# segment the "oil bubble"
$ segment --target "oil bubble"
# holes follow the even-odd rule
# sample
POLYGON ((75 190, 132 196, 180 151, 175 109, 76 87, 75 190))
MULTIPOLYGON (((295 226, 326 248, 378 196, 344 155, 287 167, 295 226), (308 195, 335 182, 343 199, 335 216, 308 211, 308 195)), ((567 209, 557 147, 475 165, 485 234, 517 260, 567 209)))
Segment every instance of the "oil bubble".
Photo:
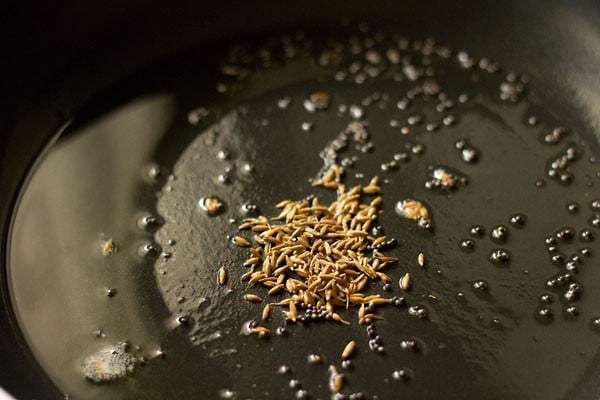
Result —
POLYGON ((408 311, 409 315, 417 317, 421 319, 426 318, 427 314, 427 312, 425 308, 419 305, 414 305, 409 307, 408 311))
POLYGON ((244 203, 240 208, 243 214, 248 215, 256 215, 259 211, 258 207, 256 204, 250 203, 244 203))
POLYGON ((157 182, 162 175, 162 171, 158 165, 154 164, 152 164, 145 169, 144 177, 145 177, 147 181, 153 183, 157 182))
POLYGON ((592 330, 596 332, 600 332, 600 317, 594 317, 590 322, 590 326, 592 330))
POLYGON ((509 231, 507 227, 503 225, 500 225, 493 227, 491 231, 490 232, 490 237, 494 242, 499 243, 503 243, 507 241, 509 231))
POLYGON ((310 121, 303 121, 301 125, 301 130, 305 132, 308 132, 313 130, 314 126, 314 122, 310 121))
POLYGON ((475 238, 482 238, 485 234, 485 228, 481 225, 474 225, 470 227, 469 232, 470 235, 475 238))
POLYGON ((465 239, 461 241, 459 245, 460 249, 466 252, 473 252, 475 249, 475 241, 471 239, 465 239))
POLYGON ((524 214, 518 213, 513 215, 512 215, 509 220, 510 223, 513 227, 520 228, 524 226, 527 220, 526 216, 524 214))
POLYGON ((547 293, 540 296, 540 300, 542 303, 549 304, 553 303, 554 300, 553 299, 552 295, 547 293))
POLYGON ((221 160, 228 160, 232 157, 231 156, 230 152, 224 149, 222 149, 217 152, 217 158, 221 160))
POLYGON ((538 321, 544 324, 548 324, 548 323, 552 322, 554 315, 553 310, 547 307, 543 307, 536 312, 535 316, 538 321))
POLYGON ((404 110, 408 108, 411 104, 410 100, 406 98, 403 98, 397 102, 397 108, 400 110, 404 110))
POLYGON ((237 398, 237 394, 233 391, 229 389, 222 389, 218 392, 219 398, 224 399, 235 399, 237 398))
POLYGON ((244 163, 240 169, 242 173, 246 175, 250 175, 254 170, 254 168, 253 164, 249 163, 244 163))
POLYGON ((572 305, 565 307, 564 312, 565 318, 573 320, 571 319, 573 319, 577 318, 579 314, 579 311, 577 307, 573 305, 572 305))
POLYGON ((204 119, 209 116, 209 112, 206 108, 202 107, 198 107, 198 108, 191 110, 188 114, 187 119, 188 117, 188 122, 192 125, 197 125, 204 119))
POLYGON ((590 226, 594 227, 595 228, 600 228, 600 213, 595 213, 590 217, 588 222, 590 226))
POLYGON ((592 230, 587 228, 585 228, 581 230, 579 237, 581 241, 586 242, 590 242, 594 240, 594 235, 592 230))
POLYGON ((459 152, 462 160, 467 163, 475 163, 481 158, 481 154, 480 150, 471 144, 469 140, 465 139, 460 139, 455 142, 455 147, 459 152))
POLYGON ((490 262, 491 263, 495 265, 503 265, 507 264, 510 260, 510 253, 509 251, 505 249, 500 248, 498 249, 493 249, 488 258, 490 262))
POLYGON ((286 364, 283 364, 278 368, 277 373, 283 375, 292 373, 291 372, 291 368, 290 366, 286 364))
POLYGON ((150 215, 144 215, 138 219, 137 224, 138 228, 145 231, 153 232, 161 226, 164 222, 162 218, 158 216, 150 215))
POLYGON ((412 373, 409 369, 399 369, 392 372, 392 378, 395 380, 402 381, 406 381, 411 379, 413 374, 412 373))
POLYGON ((154 243, 148 243, 143 245, 138 248, 138 255, 145 258, 151 259, 155 259, 159 255, 161 251, 160 246, 154 243))
POLYGON ((579 211, 579 204, 575 202, 569 201, 571 202, 567 202, 566 207, 567 212, 570 214, 574 215, 578 213, 579 211))
POLYGON ((351 117, 356 120, 359 120, 363 118, 364 116, 364 111, 362 107, 357 105, 351 105, 349 108, 349 112, 351 117))
POLYGON ((291 103, 291 98, 286 96, 286 97, 281 98, 278 100, 277 101, 277 107, 281 109, 287 109, 291 103))

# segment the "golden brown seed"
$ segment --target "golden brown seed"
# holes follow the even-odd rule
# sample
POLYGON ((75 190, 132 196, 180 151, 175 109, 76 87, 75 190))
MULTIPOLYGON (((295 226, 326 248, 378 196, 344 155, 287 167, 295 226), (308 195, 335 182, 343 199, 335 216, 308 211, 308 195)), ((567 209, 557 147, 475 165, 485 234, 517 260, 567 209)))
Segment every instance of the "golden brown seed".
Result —
POLYGON ((236 236, 233 238, 233 242, 237 245, 241 247, 250 247, 251 245, 251 243, 245 238, 240 236, 236 236))
MULTIPOLYGON (((264 240, 258 235, 254 235, 253 238, 256 243, 260 245, 265 246, 266 244, 265 240, 264 240)), ((265 252, 266 254, 266 251, 265 252)))
POLYGON ((262 301, 261 297, 258 296, 254 294, 247 294, 244 296, 245 300, 246 300, 250 302, 258 302, 262 301))
POLYGON ((226 269, 222 266, 219 270, 218 275, 218 281, 220 285, 225 285, 227 281, 227 273, 226 269))
POLYGON ((331 317, 332 317, 332 319, 338 322, 340 322, 347 325, 351 324, 349 322, 344 320, 339 314, 335 313, 333 313, 331 317))
POLYGON ((242 265, 247 266, 248 266, 256 264, 260 261, 260 258, 258 257, 251 257, 242 265))
POLYGON ((251 228, 254 224, 254 222, 246 221, 248 222, 245 222, 238 227, 238 230, 243 230, 251 228))
POLYGON ((343 379, 343 375, 339 374, 336 374, 333 379, 333 387, 336 393, 337 392, 341 392, 343 388, 343 383, 344 383, 343 379))
MULTIPOLYGON (((359 309, 358 314, 359 319, 362 319, 364 317, 366 310, 363 302, 361 305, 359 309)), ((362 302, 362 298, 361 301, 362 302)))
POLYGON ((288 319, 289 319, 295 322, 297 318, 297 309, 293 300, 289 304, 289 308, 288 319))
POLYGON ((386 282, 392 281, 391 280, 391 278, 387 275, 381 272, 376 272, 376 275, 382 280, 386 282))
POLYGON ((330 365, 328 372, 329 372, 329 388, 332 393, 340 393, 343 389, 344 378, 343 374, 340 374, 334 365, 330 365))
POLYGON ((250 278, 254 272, 255 271, 251 270, 242 275, 240 279, 241 281, 245 281, 249 279, 251 279, 250 278))
POLYGON ((423 267, 425 264, 425 256, 422 252, 418 254, 418 256, 417 261, 419 266, 423 267))
POLYGON ((250 284, 248 285, 252 285, 258 282, 260 282, 261 279, 265 277, 264 273, 261 271, 256 271, 251 274, 251 277, 248 283, 250 284))
POLYGON ((366 320, 370 319, 371 320, 375 319, 379 320, 383 320, 385 319, 381 316, 374 314, 370 313, 365 315, 364 318, 366 320))
POLYGON ((390 303, 390 299, 386 298, 375 298, 377 299, 370 300, 369 303, 371 305, 381 305, 388 304, 390 303))
POLYGON ((254 248, 250 248, 249 250, 250 254, 254 257, 260 258, 260 257, 262 253, 262 249, 261 247, 258 247, 254 248))
POLYGON ((377 238, 373 241, 372 246, 375 247, 379 245, 384 242, 385 238, 386 237, 382 236, 377 238))
POLYGON ((355 349, 356 343, 353 339, 352 341, 348 342, 346 346, 344 348, 342 354, 342 358, 346 359, 350 357, 354 351, 355 349))
POLYGON ((280 202, 276 205, 276 208, 283 208, 292 202, 290 201, 292 200, 284 200, 280 202))
POLYGON ((382 200, 382 198, 383 197, 379 196, 377 197, 371 201, 370 206, 374 208, 381 204, 382 200))
POLYGON ((267 320, 270 314, 270 304, 267 304, 263 309, 262 314, 262 318, 263 320, 267 320))
POLYGON ((117 251, 117 247, 112 238, 110 238, 103 243, 102 247, 102 251, 105 257, 106 256, 111 255, 117 251))
POLYGON ((218 198, 214 197, 205 197, 201 203, 201 207, 206 210, 209 214, 216 214, 223 210, 224 209, 224 205, 218 198))
POLYGON ((252 227, 252 231, 257 232, 263 232, 268 230, 269 228, 269 226, 265 224, 258 224, 260 225, 255 225, 252 227))
POLYGON ((404 290, 408 290, 410 287, 410 283, 411 283, 410 279, 410 275, 411 274, 407 273, 403 275, 399 282, 400 287, 404 290))
POLYGON ((257 326, 253 328, 252 327, 251 332, 255 334, 264 333, 270 333, 270 331, 268 328, 261 326, 257 326))

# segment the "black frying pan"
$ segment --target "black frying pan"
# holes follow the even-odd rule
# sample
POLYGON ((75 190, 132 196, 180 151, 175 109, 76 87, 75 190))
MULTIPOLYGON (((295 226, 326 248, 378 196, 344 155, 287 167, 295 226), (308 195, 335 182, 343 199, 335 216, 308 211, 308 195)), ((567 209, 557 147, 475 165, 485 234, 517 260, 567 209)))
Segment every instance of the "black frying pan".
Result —
MULTIPOLYGON (((122 9, 99 5, 64 4, 36 10, 15 8, 4 14, 14 16, 11 30, 4 35, 9 39, 8 53, 14 55, 7 61, 6 106, 2 121, 6 136, 1 166, 3 194, 1 200, 4 231, 3 244, 7 242, 9 223, 19 190, 34 160, 51 137, 72 117, 74 122, 64 135, 74 134, 99 115, 143 92, 146 79, 155 78, 154 70, 142 68, 161 61, 165 72, 182 65, 169 66, 169 60, 186 59, 180 54, 188 49, 218 48, 238 37, 258 37, 267 32, 301 27, 311 31, 333 27, 341 13, 362 18, 376 25, 400 31, 414 37, 433 35, 456 47, 491 56, 532 77, 540 101, 561 121, 586 136, 597 155, 598 120, 600 84, 596 66, 600 60, 597 22, 600 18, 597 6, 591 2, 577 2, 568 6, 557 3, 498 4, 493 2, 449 5, 443 2, 417 3, 382 3, 367 10, 360 3, 331 4, 307 3, 300 9, 258 1, 250 10, 247 5, 226 3, 209 7, 190 4, 179 8, 157 7, 140 2, 122 9)), ((0 384, 18 398, 60 398, 64 394, 46 376, 29 350, 15 319, 6 280, 3 280, 2 348, 2 368, 0 384)), ((598 391, 595 363, 589 362, 590 366, 565 393, 568 398, 596 398, 598 391)), ((469 387, 469 379, 447 359, 442 365, 457 388, 469 387)), ((167 140, 161 144, 165 154, 179 154, 194 137, 191 132, 177 143, 167 140)), ((186 377, 173 380, 183 388, 202 378, 186 377)), ((166 155, 160 164, 172 165, 175 160, 166 155)), ((302 345, 301 334, 298 339, 303 356, 310 350, 302 345)), ((149 286, 153 284, 152 273, 143 276, 149 286)), ((156 317, 168 319, 168 311, 162 310, 156 317)), ((315 374, 313 386, 324 385, 315 374)), ((264 379, 257 376, 241 378, 250 381, 264 379)), ((451 385, 442 383, 437 390, 447 389, 451 385)), ((150 363, 148 369, 161 368, 155 363, 150 363)), ((177 392, 173 387, 164 392, 177 392)))

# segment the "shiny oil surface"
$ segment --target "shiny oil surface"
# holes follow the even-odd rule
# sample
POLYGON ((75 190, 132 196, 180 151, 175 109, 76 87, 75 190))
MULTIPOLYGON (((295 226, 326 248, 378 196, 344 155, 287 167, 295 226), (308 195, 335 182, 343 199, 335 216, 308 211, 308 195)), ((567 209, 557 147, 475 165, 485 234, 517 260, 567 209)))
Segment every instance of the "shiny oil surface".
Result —
MULTIPOLYGON (((456 105, 438 112, 438 98, 415 99, 406 110, 396 104, 416 83, 393 62, 385 71, 358 84, 354 75, 341 80, 318 60, 319 41, 311 39, 312 45, 289 58, 251 66, 248 78, 228 81, 225 90, 215 84, 225 81, 217 66, 227 56, 206 47, 142 71, 94 103, 47 149, 24 188, 12 226, 9 260, 9 280, 16 313, 30 347, 58 387, 73 398, 89 399, 178 398, 289 398, 299 394, 294 379, 315 398, 328 398, 327 365, 341 365, 340 352, 349 339, 358 342, 352 369, 344 370, 347 394, 362 392, 366 398, 474 398, 562 398, 577 384, 595 356, 599 338, 594 321, 600 314, 600 304, 594 295, 600 282, 596 267, 599 241, 582 241, 578 235, 585 227, 598 236, 593 201, 598 198, 598 144, 575 128, 556 145, 543 144, 543 136, 561 124, 561 117, 535 97, 536 80, 528 83, 525 98, 513 104, 499 99, 499 87, 509 71, 493 74, 434 57, 435 77, 456 105), (229 241, 245 214, 242 205, 255 204, 262 214, 273 215, 277 201, 314 195, 331 202, 334 192, 313 188, 309 182, 323 165, 318 153, 354 118, 350 105, 359 106, 375 147, 369 151, 351 148, 343 156, 358 156, 354 166, 346 169, 347 184, 365 183, 376 174, 383 180, 384 211, 379 219, 387 236, 397 238, 400 246, 385 253, 401 258, 388 272, 393 279, 392 292, 382 291, 381 281, 373 284, 371 292, 406 297, 407 307, 382 309, 385 320, 375 324, 386 349, 385 356, 370 352, 364 326, 327 323, 287 326, 289 336, 273 336, 266 340, 241 334, 247 321, 259 318, 262 307, 241 300, 248 286, 240 281, 246 254, 229 241), (84 379, 81 366, 86 357, 105 346, 128 341, 132 353, 146 360, 131 376, 100 386, 84 379), (547 281, 565 273, 565 265, 554 265, 544 239, 565 227, 573 227, 577 237, 557 245, 567 258, 588 246, 592 257, 583 256, 575 278, 584 290, 580 299, 571 303, 564 298, 566 287, 548 288, 547 281), (394 204, 410 196, 425 201, 433 214, 436 229, 432 234, 395 215, 394 204), (581 154, 569 169, 575 179, 566 186, 547 176, 547 164, 571 141, 581 154), (437 192, 425 188, 432 166, 442 165, 468 176, 468 184, 451 192, 437 192), (327 110, 308 112, 302 102, 317 91, 326 91, 332 100, 327 110), (224 212, 212 217, 198 207, 199 199, 215 195, 226 204, 224 212), (477 163, 465 163, 455 144, 465 138, 482 153, 477 163), (509 249, 510 261, 499 266, 488 262, 491 251, 500 248, 509 249), (507 241, 497 244, 488 234, 501 223, 509 229, 507 241), (404 293, 396 282, 407 270, 414 278, 413 290, 404 293), (403 151, 411 158, 388 171, 381 167, 403 151), (408 315, 408 305, 422 305, 429 316, 423 320, 408 315), (112 237, 119 250, 107 257, 102 253, 103 243, 112 237), (230 274, 226 286, 217 284, 217 270, 224 265, 230 274), (406 352, 400 342, 411 339, 418 341, 420 352, 406 352), (509 219, 518 212, 527 217, 524 226, 512 226, 509 219), (190 123, 189 111, 201 106, 208 111, 190 123), (485 236, 471 238, 470 227, 483 225, 485 236), (408 381, 394 379, 394 370, 410 370, 408 381), (473 251, 461 251, 460 243, 470 237, 474 242, 473 251), (419 251, 427 255, 427 269, 415 263, 419 251), (308 363, 309 354, 320 354, 323 364, 308 363), (577 214, 567 211, 569 201, 580 205, 577 214), (277 374, 282 363, 290 366, 291 374, 277 374), (550 308, 553 317, 539 317, 543 308, 550 308), (439 129, 428 131, 427 122, 439 122, 439 129), (408 123, 415 114, 426 120, 420 123, 408 123), (565 311, 574 304, 579 315, 565 311), (549 293, 552 303, 539 299, 549 293), (425 150, 414 154, 417 143, 425 150)), ((386 37, 374 47, 400 46, 393 37, 386 37)), ((275 313, 269 324, 273 328, 284 325, 283 318, 275 313)), ((268 39, 248 45, 259 54, 268 39)), ((366 45, 355 55, 368 57, 366 45)), ((407 49, 414 58, 421 51, 407 49)), ((373 36, 365 30, 361 40, 373 36)))

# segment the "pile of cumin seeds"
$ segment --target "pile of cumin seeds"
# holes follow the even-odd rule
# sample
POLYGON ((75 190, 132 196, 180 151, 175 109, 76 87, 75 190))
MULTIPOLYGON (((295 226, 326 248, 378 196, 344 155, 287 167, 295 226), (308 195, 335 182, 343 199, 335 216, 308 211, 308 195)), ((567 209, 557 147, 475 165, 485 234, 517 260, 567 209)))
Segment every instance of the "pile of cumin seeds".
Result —
POLYGON ((372 310, 376 305, 388 304, 391 300, 378 295, 367 295, 363 292, 370 280, 391 281, 381 270, 398 259, 386 256, 376 249, 386 240, 384 236, 373 237, 368 232, 375 220, 382 201, 377 177, 373 178, 367 186, 355 186, 348 191, 340 181, 343 170, 335 163, 314 185, 337 190, 337 199, 330 204, 321 204, 315 196, 299 201, 284 200, 275 206, 281 210, 279 215, 270 219, 264 216, 246 219, 239 229, 244 230, 249 229, 254 232, 253 241, 257 246, 249 246, 249 256, 244 265, 250 269, 241 277, 251 285, 258 284, 268 287, 270 296, 287 291, 288 297, 281 301, 266 305, 287 307, 286 318, 292 321, 324 318, 346 323, 335 309, 362 306, 358 312, 360 324, 382 318, 374 314, 365 314, 365 304, 372 310), (376 196, 369 202, 360 202, 363 195, 376 196), (306 310, 303 316, 299 314, 298 307, 306 310))

